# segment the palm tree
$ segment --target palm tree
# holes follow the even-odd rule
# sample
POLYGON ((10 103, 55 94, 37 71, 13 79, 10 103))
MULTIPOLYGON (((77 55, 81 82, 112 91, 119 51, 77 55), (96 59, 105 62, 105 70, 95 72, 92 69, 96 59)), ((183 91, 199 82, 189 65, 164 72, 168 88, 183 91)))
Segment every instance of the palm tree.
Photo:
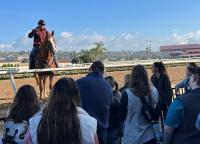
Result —
POLYGON ((93 49, 95 56, 95 60, 102 60, 103 59, 105 55, 104 55, 107 50, 104 46, 104 44, 101 40, 100 42, 95 42, 94 45, 95 43, 95 48, 93 48, 93 49))
POLYGON ((106 49, 104 46, 103 42, 98 42, 94 43, 95 45, 95 47, 91 49, 85 49, 87 50, 82 49, 81 52, 77 53, 73 52, 72 55, 76 55, 76 57, 78 57, 80 61, 80 62, 85 63, 91 63, 97 60, 103 60, 105 55, 106 49))

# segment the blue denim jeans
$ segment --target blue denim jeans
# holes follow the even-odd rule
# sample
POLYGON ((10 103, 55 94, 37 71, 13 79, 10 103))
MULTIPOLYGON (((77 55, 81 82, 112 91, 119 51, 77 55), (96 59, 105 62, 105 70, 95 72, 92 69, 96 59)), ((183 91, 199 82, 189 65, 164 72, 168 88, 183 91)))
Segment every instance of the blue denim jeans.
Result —
POLYGON ((30 54, 29 59, 29 69, 34 69, 35 67, 35 61, 36 55, 38 51, 38 48, 35 46, 33 46, 33 47, 30 54))
POLYGON ((121 144, 120 131, 119 129, 115 129, 117 130, 108 131, 107 134, 107 144, 121 144))
POLYGON ((107 139, 107 129, 98 129, 97 127, 97 132, 99 143, 100 144, 108 144, 106 143, 107 139))

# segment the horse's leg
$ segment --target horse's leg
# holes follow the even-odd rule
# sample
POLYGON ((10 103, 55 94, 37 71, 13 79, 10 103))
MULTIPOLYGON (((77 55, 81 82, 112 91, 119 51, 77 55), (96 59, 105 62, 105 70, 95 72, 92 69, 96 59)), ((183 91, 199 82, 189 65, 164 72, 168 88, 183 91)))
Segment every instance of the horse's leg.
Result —
POLYGON ((39 80, 39 84, 40 96, 40 100, 42 100, 43 85, 42 80, 43 79, 42 76, 38 76, 39 80))
POLYGON ((35 81, 36 79, 36 84, 39 85, 39 77, 37 73, 34 73, 35 81))
POLYGON ((46 96, 46 80, 47 76, 44 76, 43 79, 43 94, 45 98, 46 96))
POLYGON ((49 86, 50 91, 52 89, 53 81, 54 76, 49 76, 49 82, 50 80, 49 86))

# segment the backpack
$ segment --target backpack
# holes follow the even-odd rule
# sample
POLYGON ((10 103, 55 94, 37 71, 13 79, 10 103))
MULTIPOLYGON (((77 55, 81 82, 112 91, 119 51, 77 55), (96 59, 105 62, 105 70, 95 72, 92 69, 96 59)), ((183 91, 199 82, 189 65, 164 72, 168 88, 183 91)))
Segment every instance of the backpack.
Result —
POLYGON ((140 97, 140 99, 143 104, 141 111, 145 119, 151 124, 156 140, 157 144, 160 144, 162 140, 162 136, 159 123, 159 118, 158 114, 157 114, 155 109, 151 106, 151 97, 150 98, 149 97, 150 101, 148 104, 146 101, 144 97, 140 97))
POLYGON ((9 119, 5 121, 4 128, 3 136, 2 141, 3 144, 23 144, 24 138, 28 128, 28 123, 27 121, 23 121, 19 123, 18 123, 11 119, 9 119))
POLYGON ((150 105, 152 104, 147 103, 144 97, 140 97, 140 99, 143 104, 141 111, 144 117, 149 123, 153 123, 158 122, 159 118, 158 114, 157 114, 155 109, 150 105))

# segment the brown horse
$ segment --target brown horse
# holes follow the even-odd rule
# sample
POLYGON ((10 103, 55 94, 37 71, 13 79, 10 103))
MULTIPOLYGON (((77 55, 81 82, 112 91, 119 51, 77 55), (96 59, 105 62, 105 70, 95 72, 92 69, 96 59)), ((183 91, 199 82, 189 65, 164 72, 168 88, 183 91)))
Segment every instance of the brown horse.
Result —
MULTIPOLYGON (((46 37, 43 43, 39 48, 36 57, 35 64, 35 68, 37 69, 52 68, 56 68, 55 58, 54 54, 55 54, 56 45, 54 37, 53 38, 54 33, 53 32, 51 33, 47 33, 46 37)), ((38 82, 40 93, 40 99, 42 99, 42 96, 46 97, 46 80, 49 76, 49 81, 50 81, 49 85, 49 89, 53 88, 52 87, 52 85, 54 74, 52 71, 47 71, 49 72, 41 72, 37 73, 36 77, 35 77, 37 82, 38 82)))

